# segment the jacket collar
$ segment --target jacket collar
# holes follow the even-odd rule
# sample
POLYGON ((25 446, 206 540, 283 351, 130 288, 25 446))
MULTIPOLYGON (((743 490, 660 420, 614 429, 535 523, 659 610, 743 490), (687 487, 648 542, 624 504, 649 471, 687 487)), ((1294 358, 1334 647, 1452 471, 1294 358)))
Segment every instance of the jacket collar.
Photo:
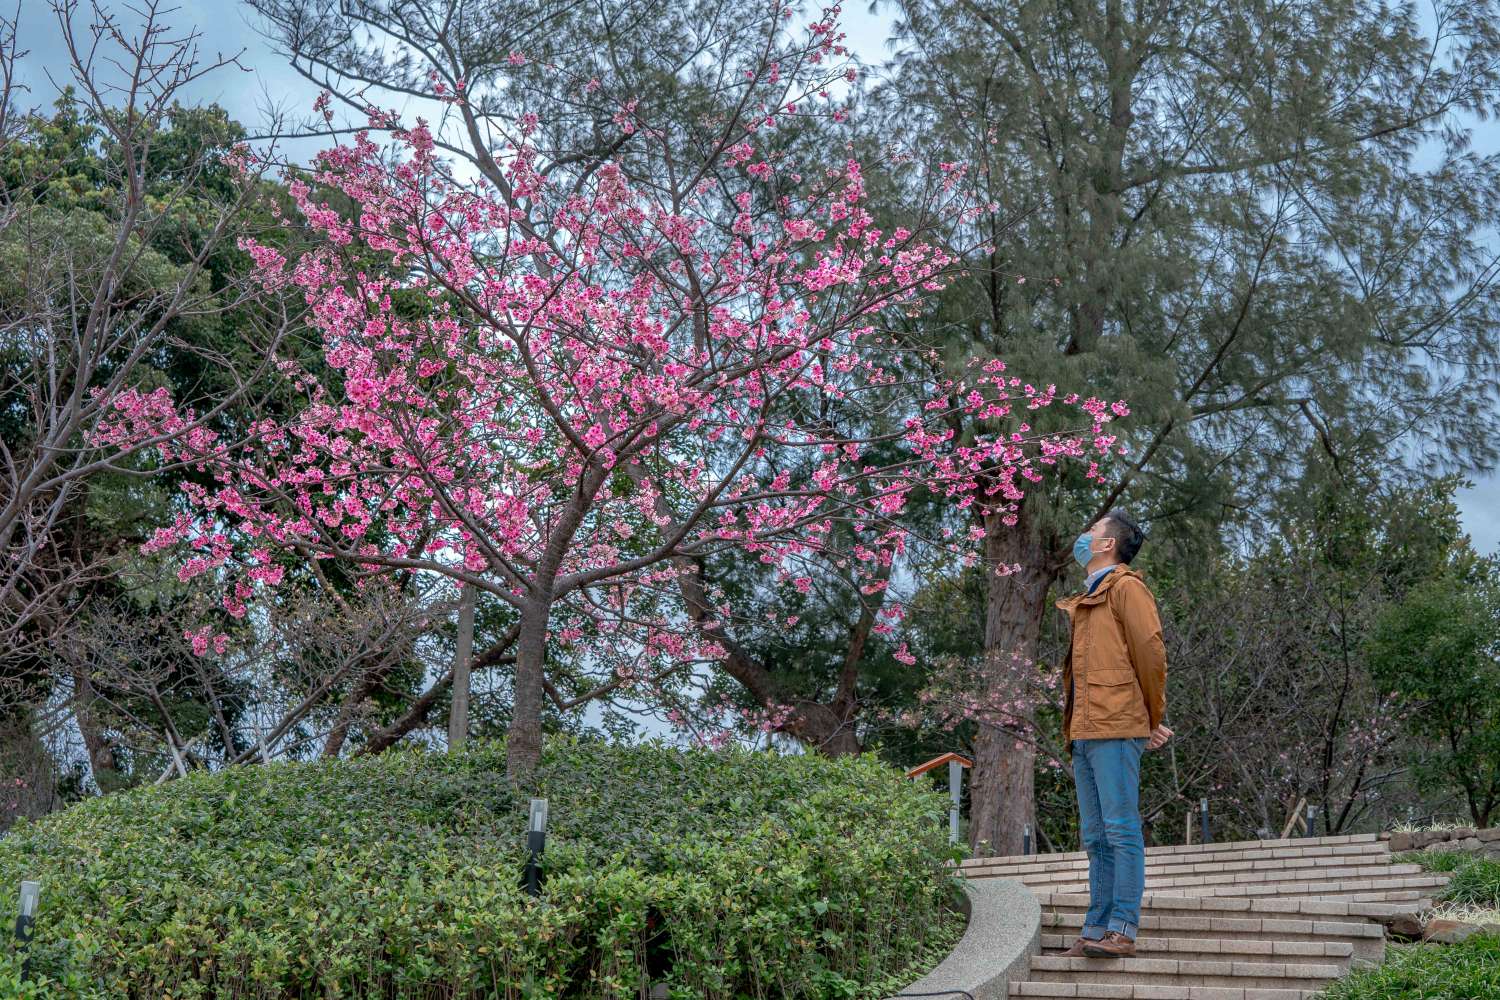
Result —
POLYGON ((1111 571, 1103 576, 1092 594, 1079 593, 1059 600, 1055 603, 1059 609, 1070 612, 1077 606, 1099 604, 1106 598, 1107 592, 1121 580, 1131 576, 1139 578, 1140 574, 1124 564, 1117 564, 1111 571))

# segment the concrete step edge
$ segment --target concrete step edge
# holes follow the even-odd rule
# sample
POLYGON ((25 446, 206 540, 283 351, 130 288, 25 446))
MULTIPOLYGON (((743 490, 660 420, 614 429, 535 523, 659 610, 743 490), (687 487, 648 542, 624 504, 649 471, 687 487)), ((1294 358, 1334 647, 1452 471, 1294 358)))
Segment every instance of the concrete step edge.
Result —
MULTIPOLYGON (((1148 857, 1155 855, 1182 855, 1194 853, 1270 848, 1275 847, 1320 847, 1350 844, 1388 844, 1376 834, 1357 834, 1327 837, 1237 841, 1218 843, 1186 845, 1162 845, 1147 848, 1148 857)), ((1019 855, 995 856, 987 860, 999 863, 1025 863, 1046 855, 1019 855)), ((1051 857, 1069 857, 1067 853, 1051 857)))
MULTIPOLYGON (((1258 865, 1254 867, 1202 866, 1204 870, 1193 868, 1147 870, 1146 878, 1194 884, 1208 880, 1218 880, 1225 883, 1246 881, 1251 882, 1327 880, 1373 877, 1415 877, 1430 874, 1422 866, 1413 864, 1401 865, 1382 863, 1365 865, 1342 865, 1334 867, 1323 865, 1288 866, 1258 865)), ((1029 885, 1042 885, 1075 880, 1088 873, 1087 863, 1065 869, 998 876, 1015 878, 1029 885)))
MULTIPOLYGON (((1311 937, 1359 942, 1384 939, 1384 928, 1377 922, 1301 918, 1296 915, 1285 915, 1281 918, 1181 913, 1160 914, 1148 912, 1142 915, 1140 925, 1143 934, 1147 932, 1167 934, 1212 934, 1218 936, 1248 937, 1258 940, 1299 940, 1311 937), (1268 921, 1273 925, 1269 929, 1265 925, 1268 921)), ((1081 929, 1083 911, 1043 910, 1041 928, 1066 929, 1071 932, 1081 929)))
MULTIPOLYGON (((1182 866, 1223 861, 1338 857, 1363 858, 1388 858, 1393 856, 1384 842, 1327 845, 1308 839, 1277 847, 1266 846, 1267 842, 1253 842, 1248 846, 1212 845, 1213 849, 1193 854, 1163 854, 1161 848, 1147 847, 1146 852, 1148 866, 1182 866)), ((1055 854, 1039 854, 1003 857, 980 857, 964 859, 963 866, 1015 868, 1056 866, 1061 867, 1087 861, 1087 854, 1082 850, 1055 854)))
MULTIPOLYGON (((1207 897, 1278 897, 1299 896, 1316 897, 1369 893, 1432 890, 1447 885, 1448 879, 1415 877, 1403 879, 1303 882, 1277 882, 1153 885, 1148 878, 1145 890, 1147 894, 1155 894, 1207 897)), ((1089 890, 1086 880, 1070 883, 1050 883, 1045 886, 1026 885, 1036 894, 1086 895, 1089 890)))
MULTIPOLYGON (((1257 914, 1335 916, 1383 917, 1400 911, 1393 907, 1371 902, 1347 902, 1326 899, 1291 897, 1279 900, 1248 897, 1221 898, 1177 895, 1147 892, 1143 898, 1142 909, 1223 912, 1241 911, 1257 914)), ((1073 894, 1040 892, 1035 894, 1043 907, 1088 908, 1089 896, 1082 893, 1073 894)))
POLYGON ((1273 978, 1334 979, 1344 972, 1338 965, 1328 963, 1303 964, 1247 959, 1225 959, 1181 960, 1169 958, 1140 957, 1113 959, 1077 958, 1041 955, 1032 957, 1031 971, 1113 972, 1158 975, 1182 975, 1273 978), (1183 964, 1191 965, 1193 969, 1183 970, 1183 964), (1302 974, 1290 974, 1287 969, 1293 969, 1302 974))
MULTIPOLYGON (((1137 940, 1138 955, 1149 958, 1154 952, 1172 955, 1211 955, 1236 956, 1233 960, 1253 961, 1272 960, 1289 963, 1305 961, 1312 964, 1334 964, 1354 957, 1354 947, 1351 942, 1327 940, 1307 941, 1277 940, 1227 937, 1180 937, 1151 935, 1142 933, 1137 940)), ((1072 943, 1076 935, 1049 932, 1040 935, 1043 954, 1065 951, 1072 943)))
POLYGON ((1070 998, 1084 996, 1109 1000, 1317 1000, 1319 990, 1257 988, 1252 995, 1242 988, 1221 989, 1183 985, 1136 986, 1131 984, 1108 984, 1117 987, 1119 992, 1090 990, 1080 994, 1078 984, 1031 981, 1017 981, 1009 983, 1009 996, 1046 997, 1063 997, 1070 998))

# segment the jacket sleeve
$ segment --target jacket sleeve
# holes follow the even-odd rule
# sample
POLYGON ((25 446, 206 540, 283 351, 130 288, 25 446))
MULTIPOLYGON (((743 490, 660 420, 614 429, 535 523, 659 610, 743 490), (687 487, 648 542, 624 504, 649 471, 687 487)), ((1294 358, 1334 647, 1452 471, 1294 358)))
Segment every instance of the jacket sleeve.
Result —
POLYGON ((1116 604, 1132 666, 1145 699, 1150 727, 1153 731, 1163 720, 1166 708, 1166 656, 1162 630, 1155 600, 1147 586, 1136 578, 1129 578, 1115 587, 1116 604))

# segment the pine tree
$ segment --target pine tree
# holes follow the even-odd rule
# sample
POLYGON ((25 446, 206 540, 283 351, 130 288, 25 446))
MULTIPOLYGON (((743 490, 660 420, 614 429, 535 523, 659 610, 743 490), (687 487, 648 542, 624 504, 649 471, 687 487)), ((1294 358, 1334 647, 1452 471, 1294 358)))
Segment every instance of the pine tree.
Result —
MULTIPOLYGON (((1415 9, 1357 0, 1199 3, 1109 0, 900 0, 897 38, 903 47, 882 90, 881 136, 900 134, 934 162, 959 163, 997 210, 988 220, 992 250, 911 335, 944 338, 954 358, 987 351, 1034 376, 1130 402, 1129 453, 1118 460, 1104 493, 1071 485, 1031 494, 1019 510, 984 513, 986 564, 1023 570, 989 577, 984 647, 991 663, 1035 655, 1049 591, 1064 573, 1073 536, 1110 507, 1125 502, 1163 539, 1211 539, 1218 525, 1265 509, 1312 455, 1337 467, 1358 449, 1434 465, 1478 468, 1494 463, 1497 424, 1496 255, 1483 236, 1500 192, 1500 163, 1470 149, 1474 121, 1494 111, 1499 85, 1500 13, 1495 2, 1439 3, 1425 22, 1415 9)), ((982 726, 977 741, 971 836, 976 849, 1015 854, 1032 813, 1033 753, 1011 733, 982 726)))

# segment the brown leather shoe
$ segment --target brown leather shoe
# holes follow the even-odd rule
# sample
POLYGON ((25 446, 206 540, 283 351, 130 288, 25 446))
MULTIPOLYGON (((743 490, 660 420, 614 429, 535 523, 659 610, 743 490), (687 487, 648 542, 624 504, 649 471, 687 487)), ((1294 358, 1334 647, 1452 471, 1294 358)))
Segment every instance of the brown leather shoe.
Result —
POLYGON ((1117 932, 1110 932, 1104 939, 1097 941, 1083 941, 1082 950, 1087 957, 1102 958, 1119 958, 1134 957, 1136 950, 1134 941, 1117 932))
POLYGON ((1085 957, 1084 945, 1090 941, 1079 936, 1067 950, 1060 953, 1058 957, 1079 958, 1085 957))

